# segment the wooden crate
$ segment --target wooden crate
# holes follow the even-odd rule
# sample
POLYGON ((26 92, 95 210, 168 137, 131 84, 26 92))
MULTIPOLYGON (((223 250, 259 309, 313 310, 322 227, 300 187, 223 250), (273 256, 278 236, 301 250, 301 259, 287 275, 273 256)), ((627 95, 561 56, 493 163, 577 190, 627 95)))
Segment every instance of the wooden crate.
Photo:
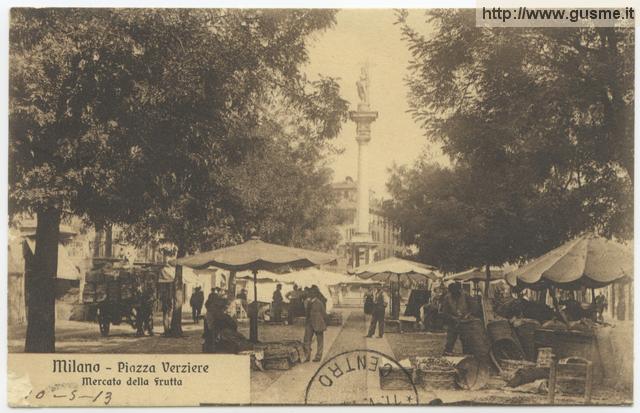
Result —
POLYGON ((593 366, 592 362, 580 357, 569 357, 556 362, 554 361, 551 366, 549 380, 549 385, 548 400, 550 404, 554 404, 556 391, 560 391, 567 394, 577 394, 584 393, 585 404, 589 404, 591 400, 593 384, 593 366))
POLYGON ((288 355, 287 357, 269 358, 264 358, 262 363, 264 370, 290 370, 291 366, 288 355))
POLYGON ((554 355, 559 359, 571 357, 581 357, 592 362, 593 366, 593 377, 594 383, 601 383, 604 376, 604 367, 597 347, 595 335, 591 333, 579 331, 538 329, 535 333, 537 348, 546 347, 551 347, 554 355))

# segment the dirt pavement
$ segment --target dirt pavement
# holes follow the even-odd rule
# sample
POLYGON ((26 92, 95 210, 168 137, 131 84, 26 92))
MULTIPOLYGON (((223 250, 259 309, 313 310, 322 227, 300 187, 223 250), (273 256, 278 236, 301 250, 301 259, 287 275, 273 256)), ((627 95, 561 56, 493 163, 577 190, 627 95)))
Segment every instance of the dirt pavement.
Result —
MULTIPOLYGON (((112 326, 109 337, 101 337, 97 323, 66 321, 56 321, 56 349, 58 353, 112 353, 185 354, 201 352, 202 323, 196 325, 185 316, 183 323, 184 336, 180 338, 166 338, 158 334, 154 336, 136 337, 135 332, 129 325, 112 326)), ((324 361, 346 351, 357 349, 372 349, 387 355, 399 361, 410 356, 436 356, 440 354, 444 345, 445 335, 441 333, 386 333, 384 338, 366 338, 367 321, 361 310, 342 310, 346 322, 342 327, 330 326, 325 334, 325 348, 324 361)), ((297 365, 287 371, 252 372, 251 386, 253 403, 263 404, 280 403, 303 403, 306 385, 321 364, 311 362, 297 365)), ((546 404, 546 395, 525 393, 506 388, 498 377, 494 377, 487 388, 476 392, 458 390, 437 391, 435 395, 445 403, 470 404, 546 404)), ((300 325, 288 326, 259 324, 259 339, 264 342, 291 339, 302 340, 304 327, 300 325)), ((630 392, 598 386, 594 389, 593 404, 630 404, 633 396, 630 392)), ((23 352, 25 329, 11 328, 8 342, 9 352, 23 352)), ((582 398, 558 396, 556 400, 557 404, 582 404, 582 398)), ((422 402, 431 401, 434 393, 419 395, 422 402)), ((155 317, 156 332, 162 333, 161 318, 155 317)), ((248 337, 248 324, 240 324, 239 331, 248 337)), ((380 383, 374 382, 362 386, 374 388, 380 383)), ((459 342, 456 348, 459 351, 459 342)))

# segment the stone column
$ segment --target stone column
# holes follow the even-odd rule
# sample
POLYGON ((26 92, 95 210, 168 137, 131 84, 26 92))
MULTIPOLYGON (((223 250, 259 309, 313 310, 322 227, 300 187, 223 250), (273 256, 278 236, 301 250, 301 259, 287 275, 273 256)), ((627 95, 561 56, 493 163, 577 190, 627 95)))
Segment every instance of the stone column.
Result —
POLYGON ((367 169, 368 163, 368 144, 371 139, 371 123, 377 119, 378 113, 369 109, 369 105, 365 103, 359 103, 357 111, 350 112, 350 119, 356 123, 357 127, 356 141, 358 142, 358 181, 357 204, 357 220, 356 233, 353 240, 355 242, 371 242, 371 237, 369 227, 369 186, 367 169))

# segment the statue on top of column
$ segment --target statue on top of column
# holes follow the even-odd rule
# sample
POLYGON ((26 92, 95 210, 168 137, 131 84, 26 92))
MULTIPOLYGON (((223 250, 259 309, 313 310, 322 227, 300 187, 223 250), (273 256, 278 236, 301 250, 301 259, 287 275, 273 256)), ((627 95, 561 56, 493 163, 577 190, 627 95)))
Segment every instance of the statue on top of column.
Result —
POLYGON ((370 96, 369 95, 369 78, 367 66, 363 66, 361 69, 360 79, 356 82, 358 94, 360 99, 361 103, 368 105, 370 96))

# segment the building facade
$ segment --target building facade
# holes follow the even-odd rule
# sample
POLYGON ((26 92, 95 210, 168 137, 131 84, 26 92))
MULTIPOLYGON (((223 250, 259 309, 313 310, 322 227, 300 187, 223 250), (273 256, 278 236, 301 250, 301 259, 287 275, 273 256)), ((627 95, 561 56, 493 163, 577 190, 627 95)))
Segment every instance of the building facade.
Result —
POLYGON ((400 237, 401 233, 400 228, 392 223, 381 213, 381 200, 376 198, 373 192, 369 191, 369 233, 374 244, 373 257, 362 257, 357 261, 348 245, 357 233, 357 198, 358 184, 349 176, 343 181, 332 183, 332 189, 337 199, 337 209, 342 220, 338 227, 340 238, 336 251, 338 261, 335 270, 341 272, 345 272, 355 266, 357 262, 377 261, 394 256, 400 255, 406 252, 407 248, 402 242, 400 237))

